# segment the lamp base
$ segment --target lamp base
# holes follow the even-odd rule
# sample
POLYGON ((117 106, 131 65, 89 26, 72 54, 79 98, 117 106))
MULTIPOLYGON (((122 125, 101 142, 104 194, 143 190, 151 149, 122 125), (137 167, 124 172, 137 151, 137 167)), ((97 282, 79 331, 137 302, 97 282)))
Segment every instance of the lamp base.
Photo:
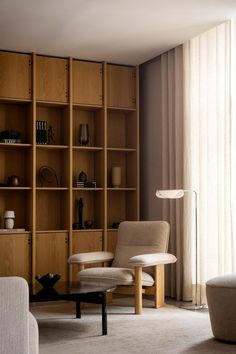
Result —
POLYGON ((181 305, 180 308, 187 310, 193 310, 191 311, 203 309, 205 308, 208 308, 207 305, 202 305, 191 304, 187 305, 181 305))

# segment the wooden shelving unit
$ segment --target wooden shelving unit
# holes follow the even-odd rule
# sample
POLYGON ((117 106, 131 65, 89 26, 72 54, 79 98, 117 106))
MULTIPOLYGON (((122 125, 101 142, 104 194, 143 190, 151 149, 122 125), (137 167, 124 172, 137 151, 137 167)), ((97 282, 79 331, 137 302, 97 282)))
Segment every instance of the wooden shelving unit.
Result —
POLYGON ((15 228, 25 228, 25 232, 1 233, 0 238, 0 275, 21 275, 29 282, 34 282, 35 275, 50 272, 60 274, 63 280, 72 279, 75 275, 67 266, 67 258, 72 253, 115 249, 117 230, 112 228, 114 224, 124 220, 139 220, 139 121, 138 68, 111 64, 27 54, 0 51, 0 132, 7 130, 19 131, 21 135, 21 143, 0 143, 0 218, 1 224, 0 228, 4 228, 4 210, 15 210, 15 228), (52 127, 54 141, 47 144, 36 144, 36 121, 47 121, 47 128, 52 127), (83 220, 93 220, 92 229, 73 229, 73 224, 78 223, 78 202, 81 197, 83 202, 83 220), (74 182, 78 180, 78 176, 81 171, 85 172, 89 181, 96 181, 96 188, 76 188, 74 182), (57 182, 42 182, 39 172, 43 166, 48 166, 56 172, 57 182), (120 188, 113 188, 111 184, 111 168, 119 165, 122 171, 120 188), (89 143, 82 147, 79 142, 79 124, 89 124, 89 143), (18 175, 21 184, 16 187, 4 185, 10 175, 18 175))

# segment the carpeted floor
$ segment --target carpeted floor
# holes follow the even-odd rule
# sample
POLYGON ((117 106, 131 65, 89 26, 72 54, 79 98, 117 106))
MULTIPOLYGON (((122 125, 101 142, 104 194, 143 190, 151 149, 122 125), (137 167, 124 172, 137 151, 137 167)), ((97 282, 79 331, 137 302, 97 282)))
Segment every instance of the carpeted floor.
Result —
POLYGON ((75 307, 73 303, 59 302, 50 304, 32 305, 31 310, 38 320, 40 339, 40 354, 127 354, 132 353, 139 354, 176 354, 180 353, 187 354, 195 354, 199 353, 208 354, 236 353, 236 345, 228 344, 220 342, 214 339, 212 335, 208 313, 206 310, 202 311, 190 311, 181 309, 169 304, 164 308, 156 310, 152 309, 152 301, 145 300, 145 307, 143 315, 139 316, 133 314, 133 309, 130 305, 130 299, 124 298, 114 299, 113 305, 108 307, 108 335, 101 337, 101 321, 100 308, 96 306, 82 309, 82 319, 75 319, 75 307))

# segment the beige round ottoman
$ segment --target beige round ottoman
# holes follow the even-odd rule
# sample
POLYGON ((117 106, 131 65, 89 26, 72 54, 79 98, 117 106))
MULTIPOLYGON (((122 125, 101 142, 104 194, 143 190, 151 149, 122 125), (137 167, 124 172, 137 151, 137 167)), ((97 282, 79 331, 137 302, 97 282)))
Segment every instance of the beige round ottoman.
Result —
POLYGON ((206 291, 208 304, 211 323, 213 333, 216 338, 225 341, 236 342, 236 274, 226 275, 217 277, 210 280, 206 283, 206 291))

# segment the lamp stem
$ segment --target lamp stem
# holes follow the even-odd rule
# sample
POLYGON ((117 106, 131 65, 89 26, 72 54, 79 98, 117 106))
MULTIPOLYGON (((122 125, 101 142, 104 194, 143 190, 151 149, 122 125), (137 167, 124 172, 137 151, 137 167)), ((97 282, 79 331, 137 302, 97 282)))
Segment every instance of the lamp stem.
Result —
POLYGON ((192 310, 197 310, 206 307, 205 305, 198 304, 198 203, 197 192, 194 190, 184 190, 184 192, 193 192, 195 197, 194 196, 195 202, 195 247, 196 251, 195 264, 196 269, 195 270, 195 282, 196 280, 195 289, 195 300, 193 304, 191 305, 185 305, 180 307, 185 309, 192 310))
POLYGON ((198 202, 197 193, 194 189, 193 191, 195 196, 195 239, 196 259, 195 268, 196 266, 195 273, 195 278, 196 282, 195 291, 195 305, 198 306, 198 202))

